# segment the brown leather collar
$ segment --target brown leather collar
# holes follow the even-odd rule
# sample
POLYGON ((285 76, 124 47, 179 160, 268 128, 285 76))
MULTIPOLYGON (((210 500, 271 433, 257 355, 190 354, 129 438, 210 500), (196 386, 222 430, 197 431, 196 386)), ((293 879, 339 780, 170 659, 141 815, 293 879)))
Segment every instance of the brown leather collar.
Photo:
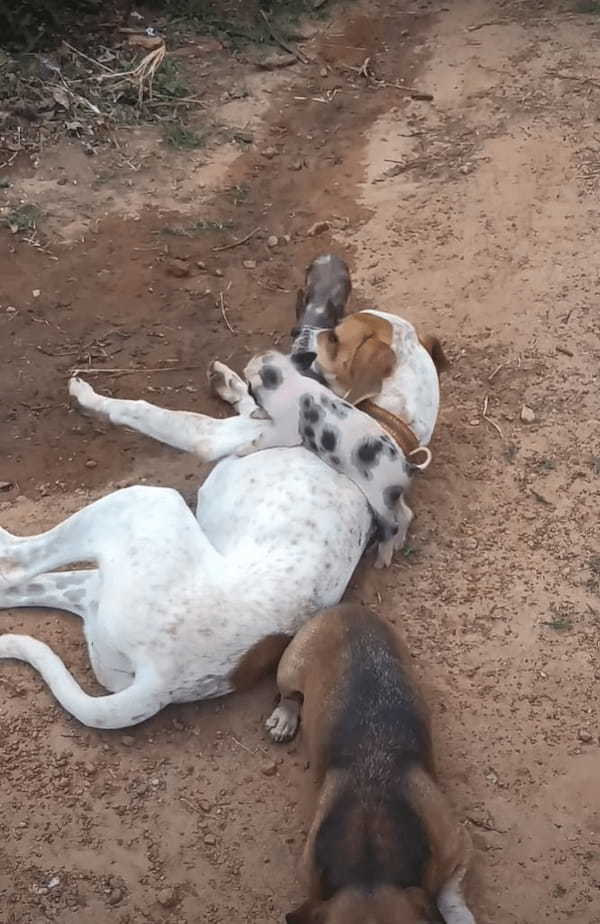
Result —
POLYGON ((356 406, 362 411, 378 421, 402 449, 407 457, 420 447, 420 442, 412 430, 404 420, 391 412, 380 407, 373 403, 370 399, 366 399, 356 406))

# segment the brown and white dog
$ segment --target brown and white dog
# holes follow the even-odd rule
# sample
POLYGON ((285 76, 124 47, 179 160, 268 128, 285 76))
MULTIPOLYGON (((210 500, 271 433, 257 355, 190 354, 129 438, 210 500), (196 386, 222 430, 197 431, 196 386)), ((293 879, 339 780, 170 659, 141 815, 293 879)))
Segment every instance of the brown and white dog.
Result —
POLYGON ((306 902, 285 917, 288 924, 429 924, 441 918, 448 924, 476 924, 462 896, 462 883, 472 850, 468 833, 457 821, 435 778, 430 725, 427 710, 411 671, 409 654, 396 629, 358 605, 343 605, 321 612, 302 628, 283 655, 278 668, 278 684, 282 699, 266 724, 275 741, 289 740, 296 733, 302 704, 302 726, 316 790, 316 808, 303 854, 303 865, 309 892, 306 902))

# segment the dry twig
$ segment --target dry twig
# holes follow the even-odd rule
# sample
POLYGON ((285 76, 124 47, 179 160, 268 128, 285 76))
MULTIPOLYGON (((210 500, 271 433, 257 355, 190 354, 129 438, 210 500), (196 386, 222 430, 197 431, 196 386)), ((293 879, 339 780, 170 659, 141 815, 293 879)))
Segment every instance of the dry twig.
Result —
POLYGON ((261 15, 264 20, 273 39, 281 48, 293 56, 302 63, 306 64, 309 63, 309 59, 297 48, 295 48, 285 41, 275 30, 268 16, 264 10, 260 10, 261 15))
POLYGON ((235 248, 242 245, 248 241, 253 237, 261 230, 260 227, 257 227, 247 235, 243 238, 235 241, 228 244, 213 248, 213 252, 220 252, 235 248))
POLYGON ((231 325, 227 316, 225 305, 223 292, 221 291, 219 294, 219 301, 221 313, 226 325, 228 329, 232 334, 236 333, 235 329, 231 325))
POLYGON ((127 368, 109 368, 79 367, 73 368, 69 371, 69 375, 76 375, 83 374, 87 375, 102 374, 127 375, 132 374, 154 374, 177 371, 190 371, 205 368, 205 364, 195 364, 193 365, 174 365, 170 367, 150 368, 137 368, 133 369, 127 368))
POLYGON ((483 419, 495 429, 503 440, 503 433, 499 425, 487 415, 488 405, 488 396, 486 395, 484 399, 483 405, 482 414, 483 419))

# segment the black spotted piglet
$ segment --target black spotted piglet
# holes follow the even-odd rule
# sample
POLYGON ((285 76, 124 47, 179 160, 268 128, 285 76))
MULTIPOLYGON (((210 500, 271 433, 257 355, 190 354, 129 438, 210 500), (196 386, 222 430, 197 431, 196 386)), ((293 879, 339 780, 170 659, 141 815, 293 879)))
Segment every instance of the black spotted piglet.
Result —
POLYGON ((392 437, 373 419, 334 394, 325 386, 301 374, 289 357, 274 350, 252 359, 244 371, 252 397, 268 418, 265 422, 265 430, 253 444, 239 453, 246 454, 268 448, 303 445, 337 471, 351 479, 364 494, 372 510, 378 529, 378 556, 375 567, 390 566, 394 550, 403 546, 413 514, 404 497, 413 474, 426 468, 431 458, 428 450, 415 450, 426 454, 425 461, 418 464, 410 461, 392 437))

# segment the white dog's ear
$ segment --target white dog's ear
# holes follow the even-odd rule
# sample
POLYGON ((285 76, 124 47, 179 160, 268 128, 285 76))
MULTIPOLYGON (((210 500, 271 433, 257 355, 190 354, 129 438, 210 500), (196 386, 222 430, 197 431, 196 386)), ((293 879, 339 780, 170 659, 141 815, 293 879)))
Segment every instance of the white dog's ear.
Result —
POLYGON ((265 409, 257 406, 249 416, 253 419, 258 419, 271 420, 270 416, 265 409))

